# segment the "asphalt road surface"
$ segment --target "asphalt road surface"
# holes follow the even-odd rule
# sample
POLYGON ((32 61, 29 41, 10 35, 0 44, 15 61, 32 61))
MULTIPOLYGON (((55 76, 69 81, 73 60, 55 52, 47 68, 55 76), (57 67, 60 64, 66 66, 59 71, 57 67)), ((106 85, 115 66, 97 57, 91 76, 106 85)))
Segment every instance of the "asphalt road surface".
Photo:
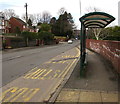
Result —
POLYGON ((79 45, 79 41, 76 40, 72 43, 74 44, 63 43, 57 44, 59 45, 50 46, 39 48, 29 49, 14 51, 3 52, 2 57, 2 86, 6 85, 7 84, 24 74, 31 70, 31 69, 36 67, 52 58, 60 54, 65 52, 66 51, 71 49, 77 45, 79 45))
POLYGON ((25 50, 21 51, 4 53, 3 56, 4 56, 3 61, 3 80, 4 85, 2 88, 2 96, 0 96, 0 101, 5 102, 53 102, 55 99, 55 97, 58 93, 62 87, 69 78, 73 70, 79 59, 80 54, 79 47, 78 48, 79 42, 75 40, 73 44, 64 43, 54 46, 47 47, 34 49, 25 50))

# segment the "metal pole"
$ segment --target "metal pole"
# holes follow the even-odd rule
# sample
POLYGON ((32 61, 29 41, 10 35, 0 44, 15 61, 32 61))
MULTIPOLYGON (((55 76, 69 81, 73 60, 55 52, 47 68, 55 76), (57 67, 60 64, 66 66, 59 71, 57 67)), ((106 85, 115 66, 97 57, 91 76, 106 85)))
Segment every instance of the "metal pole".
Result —
POLYGON ((26 2, 25 6, 26 10, 26 24, 27 26, 28 18, 27 7, 28 6, 26 2))
POLYGON ((83 70, 83 34, 84 36, 83 31, 83 23, 81 21, 81 28, 80 41, 80 47, 81 45, 80 52, 81 50, 80 59, 80 76, 83 76, 82 72, 83 70))
POLYGON ((80 41, 81 47, 81 51, 80 64, 80 77, 84 77, 85 71, 84 67, 85 65, 86 51, 86 30, 84 25, 81 21, 81 43, 80 41))
POLYGON ((83 28, 83 34, 84 32, 83 39, 83 64, 85 65, 86 52, 86 30, 87 29, 83 28))

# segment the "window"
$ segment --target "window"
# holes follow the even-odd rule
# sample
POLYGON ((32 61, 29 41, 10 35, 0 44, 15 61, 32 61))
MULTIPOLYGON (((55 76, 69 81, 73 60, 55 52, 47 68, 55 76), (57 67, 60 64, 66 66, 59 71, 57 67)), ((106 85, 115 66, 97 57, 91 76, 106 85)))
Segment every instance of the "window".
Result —
POLYGON ((23 28, 26 28, 25 24, 24 26, 23 24, 23 28))

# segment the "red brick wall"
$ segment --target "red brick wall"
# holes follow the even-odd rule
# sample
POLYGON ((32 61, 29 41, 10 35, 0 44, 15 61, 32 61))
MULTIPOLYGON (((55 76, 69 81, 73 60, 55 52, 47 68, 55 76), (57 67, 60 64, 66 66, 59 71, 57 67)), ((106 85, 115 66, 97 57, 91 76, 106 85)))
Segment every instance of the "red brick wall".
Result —
POLYGON ((92 50, 100 54, 112 62, 113 65, 117 72, 120 73, 120 41, 116 41, 104 40, 99 40, 87 39, 86 42, 86 46, 87 48, 92 50))
POLYGON ((19 27, 20 31, 23 31, 23 24, 21 24, 18 20, 14 18, 10 18, 10 22, 11 26, 10 33, 15 33, 16 27, 19 27))

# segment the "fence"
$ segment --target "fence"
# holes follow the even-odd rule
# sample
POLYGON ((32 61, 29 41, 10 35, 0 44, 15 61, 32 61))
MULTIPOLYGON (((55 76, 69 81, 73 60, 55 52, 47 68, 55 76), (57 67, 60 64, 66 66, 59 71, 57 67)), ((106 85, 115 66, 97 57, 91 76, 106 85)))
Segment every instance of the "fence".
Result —
MULTIPOLYGON (((9 48, 16 48, 25 47, 26 46, 26 42, 25 41, 22 37, 10 36, 0 36, 0 40, 1 44, 0 45, 0 49, 9 48)), ((28 44, 28 46, 35 46, 36 44, 36 39, 32 39, 34 40, 30 40, 28 44)))
POLYGON ((87 39, 86 42, 86 48, 90 49, 100 54, 110 61, 111 61, 111 62, 118 73, 120 74, 120 41, 115 41, 105 40, 101 40, 87 39))
MULTIPOLYGON (((0 44, 1 42, 0 46, 0 50, 5 49, 16 48, 25 47, 26 46, 26 42, 22 37, 10 36, 6 36, 0 35, 0 44)), ((28 41, 28 46, 30 47, 42 45, 49 45, 58 44, 59 42, 59 41, 55 39, 56 40, 47 41, 49 42, 44 42, 43 40, 33 39, 28 41)))

